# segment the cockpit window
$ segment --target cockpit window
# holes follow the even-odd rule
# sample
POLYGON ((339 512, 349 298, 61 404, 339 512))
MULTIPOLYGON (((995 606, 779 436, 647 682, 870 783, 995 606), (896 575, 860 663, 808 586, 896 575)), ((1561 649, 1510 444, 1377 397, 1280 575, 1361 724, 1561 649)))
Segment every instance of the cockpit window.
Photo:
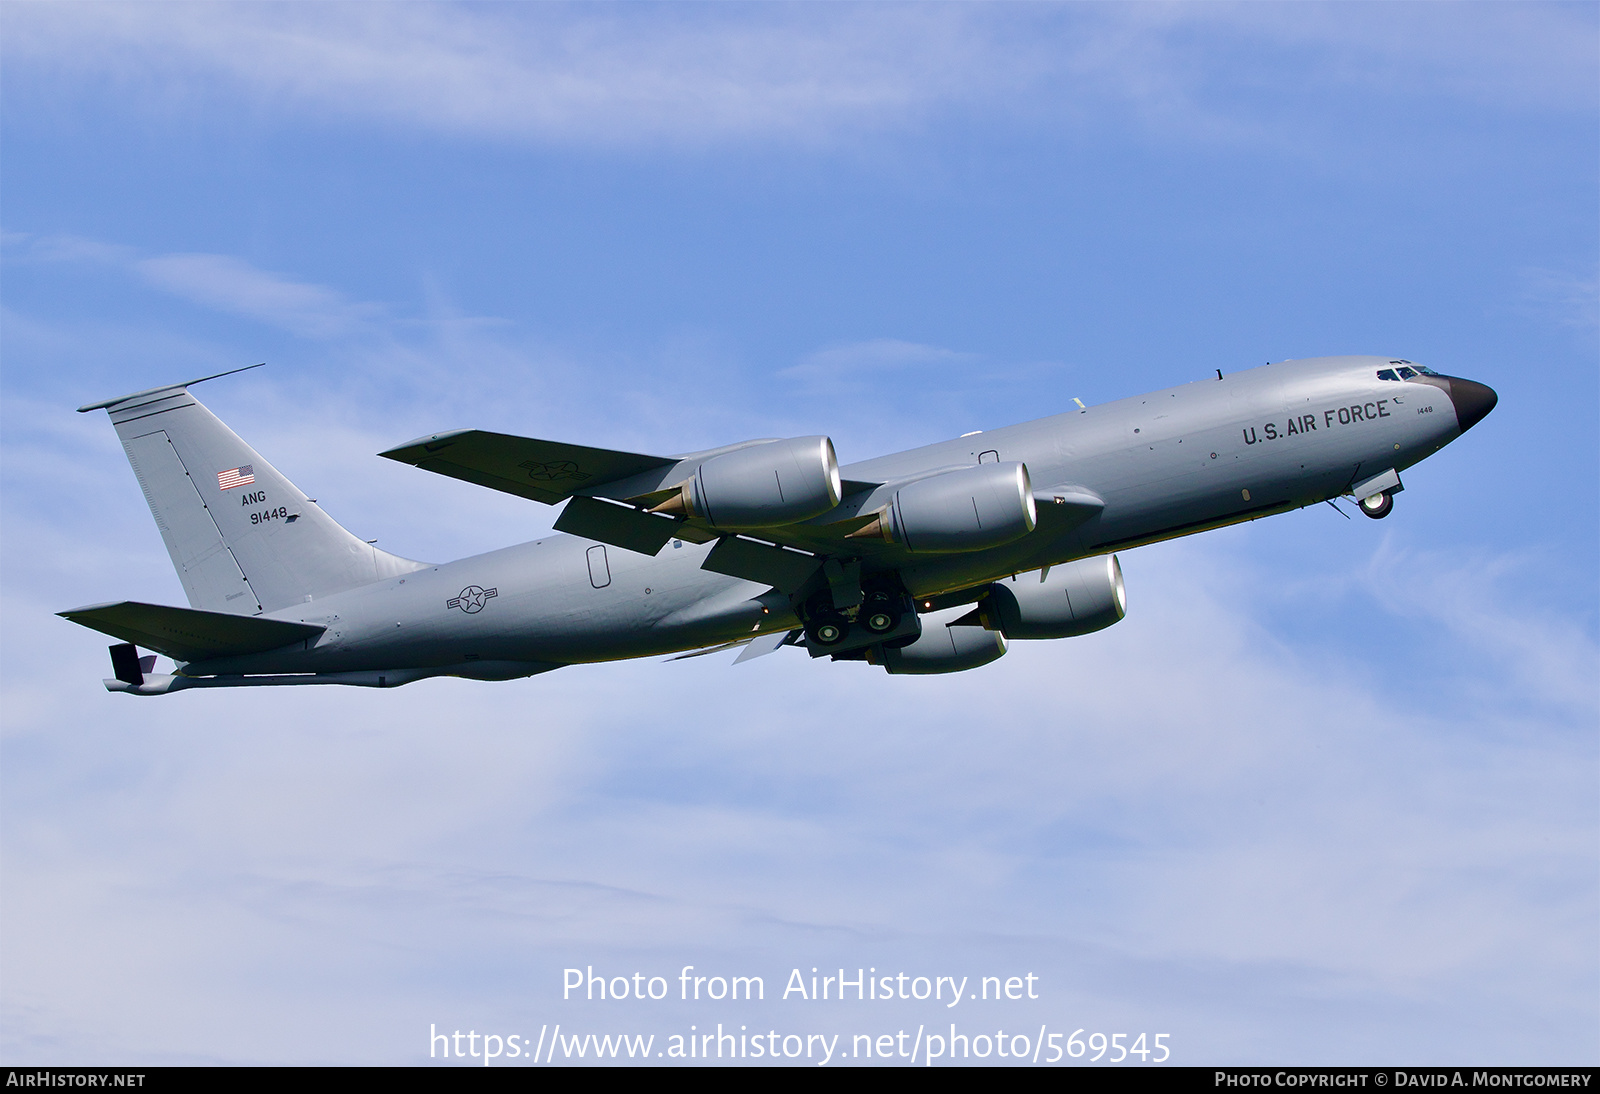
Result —
POLYGON ((1437 376, 1440 375, 1426 366, 1418 365, 1413 365, 1412 367, 1419 373, 1430 376, 1437 376))
POLYGON ((1408 379, 1417 375, 1417 372, 1411 368, 1407 367, 1402 367, 1398 370, 1399 376, 1403 379, 1408 379))
POLYGON ((1386 369, 1377 371, 1377 378, 1381 380, 1390 381, 1395 381, 1399 379, 1394 370, 1390 369, 1386 369))

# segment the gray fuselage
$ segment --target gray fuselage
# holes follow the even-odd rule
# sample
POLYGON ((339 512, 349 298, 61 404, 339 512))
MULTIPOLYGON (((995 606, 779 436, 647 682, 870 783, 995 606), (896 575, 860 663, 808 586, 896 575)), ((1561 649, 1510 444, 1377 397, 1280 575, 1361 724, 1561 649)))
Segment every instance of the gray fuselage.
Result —
MULTIPOLYGON (((1450 378, 1427 376, 1397 383, 1377 376, 1399 363, 1377 357, 1339 357, 1279 363, 863 461, 843 468, 846 479, 887 485, 849 495, 817 524, 875 510, 897 483, 938 470, 996 461, 1025 463, 1039 503, 1037 528, 1002 547, 959 554, 915 555, 873 541, 858 548, 864 571, 893 568, 917 599, 946 594, 1015 574, 1318 503, 1351 491, 1352 485, 1389 470, 1401 471, 1440 449, 1476 420, 1451 397, 1450 378), (1071 521, 1051 503, 1052 490, 1086 488, 1105 502, 1089 520, 1071 521)), ((191 663, 184 671, 199 674, 327 673, 428 668, 462 663, 557 665, 630 658, 699 648, 800 625, 787 597, 758 584, 699 568, 711 546, 675 540, 654 557, 559 533, 528 543, 425 568, 266 614, 267 618, 326 626, 321 637, 268 653, 191 663)))

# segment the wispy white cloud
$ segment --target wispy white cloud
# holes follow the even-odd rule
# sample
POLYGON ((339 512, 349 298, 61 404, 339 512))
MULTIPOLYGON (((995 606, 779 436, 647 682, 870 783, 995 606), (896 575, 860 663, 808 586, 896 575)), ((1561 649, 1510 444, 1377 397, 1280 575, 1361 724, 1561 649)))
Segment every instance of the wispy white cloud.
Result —
POLYGON ((126 271, 149 287, 216 311, 255 320, 306 338, 325 339, 372 331, 376 322, 388 310, 381 304, 353 301, 328 286, 299 281, 261 269, 236 256, 200 253, 182 253, 142 256, 133 248, 78 236, 62 235, 33 237, 18 235, 9 240, 8 260, 24 262, 89 263, 126 271))
POLYGON ((1360 87, 1391 97, 1397 93, 1460 98, 1501 107, 1534 108, 1592 113, 1596 109, 1595 80, 1600 68, 1593 45, 1600 27, 1593 7, 1553 4, 1351 4, 1324 2, 1287 4, 1161 4, 1171 25, 1201 31, 1212 28, 1237 36, 1238 43, 1298 52, 1313 63, 1305 75, 1314 82, 1360 87))
POLYGON ((351 302, 334 290, 324 286, 294 281, 259 269, 236 257, 213 254, 171 254, 136 260, 132 270, 152 286, 210 308, 258 320, 308 338, 325 338, 357 332, 383 310, 380 305, 351 302))
POLYGON ((37 236, 25 233, 14 233, 7 236, 8 259, 17 259, 50 262, 87 262, 111 265, 126 265, 135 259, 136 253, 132 248, 75 235, 59 235, 37 236))
MULTIPOLYGON (((68 627, 8 645, 8 935, 30 943, 8 957, 8 1052, 72 1055, 100 1043, 126 1058, 393 1060, 415 1058, 428 1021, 518 1022, 595 1019, 559 1008, 556 986, 563 965, 655 969, 722 963, 778 978, 793 964, 939 964, 974 971, 1000 946, 1047 978, 1050 1013, 1134 1010, 1135 1020, 1181 1029, 1197 1054, 1248 1056, 1262 1037, 1296 1060, 1326 1052, 1329 1007, 1411 1007, 1426 997, 1457 1019, 1488 1015, 1496 1055, 1566 1036, 1592 1046, 1592 879, 1563 883, 1590 855, 1592 744, 1575 719, 1537 715, 1553 731, 1509 747, 1481 729, 1397 710, 1379 670, 1352 683, 1280 644, 1239 593, 1264 576, 1190 544, 1131 555, 1135 614, 1106 634, 1060 643, 1018 643, 999 664, 957 678, 907 679, 785 652, 735 670, 724 659, 582 667, 507 686, 440 681, 390 693, 319 691, 192 695, 148 704, 96 692, 104 646, 68 627), (1198 969, 1230 986, 1185 999, 1177 987, 1198 969), (1528 1008, 1549 1008, 1542 1042, 1516 1025, 1528 1008)), ((8 616, 29 618, 81 561, 38 556, 8 586, 8 616)), ((1442 1057, 1461 1043, 1451 1021, 1403 1031, 1413 1053, 1442 1057)), ((633 1019, 656 1029, 688 1013, 663 1009, 633 1019)), ((1432 652, 1447 659, 1460 645, 1452 632, 1432 652)), ((11 549, 37 529, 8 524, 11 549)), ((106 544, 108 574, 123 554, 106 544)))
MULTIPOLYGON (((1209 1053, 1245 1055, 1265 1035, 1296 1059, 1314 1058, 1330 1004, 1405 1006, 1418 997, 1460 1000, 1448 1015, 1493 1015, 1499 1047, 1534 1043, 1505 1022, 1543 1006, 1542 1035, 1592 1038, 1592 873, 1570 880, 1592 848, 1592 642, 1568 612, 1534 609, 1505 592, 1521 561, 1384 555, 1349 579, 1376 586, 1375 610, 1436 621, 1428 699, 1366 649, 1296 648, 1276 628, 1322 596, 1308 581, 1266 607, 1259 592, 1278 576, 1207 545, 1253 534, 1244 528, 1127 555, 1133 614, 1115 629, 1077 641, 1017 644, 996 666, 950 678, 898 678, 789 651, 734 669, 728 657, 579 667, 512 685, 428 682, 393 693, 306 689, 260 694, 193 693, 145 702, 101 693, 106 644, 49 614, 73 603, 130 596, 171 603, 182 595, 105 419, 11 398, 5 408, 5 656, 6 936, 29 944, 7 952, 6 1053, 79 1059, 96 1044, 119 1059, 394 1060, 414 1058, 413 1033, 457 1004, 500 1022, 551 1014, 552 981, 563 965, 737 962, 777 976, 791 963, 947 962, 976 970, 997 947, 1051 978, 1052 1003, 1181 1028, 1209 1053), (1235 984, 1225 999, 1185 1000, 1172 990, 1199 967, 1235 984), (1498 703, 1456 702, 1474 688, 1505 693, 1498 703), (1130 1004, 1126 982, 1152 979, 1130 1004)), ((450 557, 469 527, 477 550, 528 537, 551 511, 373 458, 381 445, 493 402, 545 370, 520 357, 489 378, 372 412, 356 394, 252 372, 249 393, 217 386, 218 409, 245 436, 349 525, 420 557, 450 557)), ((807 359, 819 372, 861 370, 891 387, 916 368, 964 367, 967 354, 908 341, 881 339, 830 347, 807 359)), ((618 411, 594 406, 592 379, 529 400, 580 439, 618 411)), ((1441 1056, 1460 1043, 1445 1021, 1403 1035, 1441 1056)), ((702 391, 677 392, 657 430, 704 412, 702 391)), ((389 346, 385 379, 419 367, 420 349, 389 346)))
POLYGON ((220 84, 271 110, 311 111, 484 136, 606 145, 665 142, 691 145, 754 138, 810 142, 920 123, 951 108, 1074 119, 1114 106, 1173 136, 1248 135, 1262 126, 1229 92, 1270 78, 1282 87, 1355 86, 1380 94, 1446 95, 1511 108, 1593 109, 1593 12, 1548 5, 1153 4, 1051 7, 982 5, 789 5, 597 8, 586 6, 39 4, 7 8, 7 63, 55 78, 104 79, 136 101, 173 106, 211 102, 220 84))
POLYGON ((1586 276, 1548 269, 1528 269, 1521 271, 1522 293, 1521 308, 1526 313, 1553 321, 1561 326, 1592 333, 1600 324, 1600 278, 1592 274, 1586 276))
POLYGON ((838 8, 824 14, 799 8, 603 9, 536 5, 501 8, 430 5, 234 6, 182 5, 141 10, 118 6, 20 13, 7 34, 13 57, 106 76, 177 101, 199 93, 200 81, 219 79, 263 101, 382 117, 449 131, 607 143, 662 137, 699 140, 766 134, 810 138, 839 123, 882 121, 982 87, 1014 82, 1015 70, 985 69, 971 19, 958 9, 838 8))
POLYGON ((883 382, 887 373, 903 373, 911 370, 932 371, 978 360, 976 355, 936 346, 889 338, 878 338, 859 342, 828 346, 807 355, 795 365, 778 371, 778 375, 799 383, 810 390, 835 390, 840 387, 883 382))
POLYGON ((1499 668, 1492 688, 1474 688, 1485 707, 1502 706, 1524 712, 1532 705, 1562 708, 1581 717, 1600 720, 1600 688, 1591 674, 1600 661, 1600 647, 1578 618, 1511 602, 1497 592, 1514 576, 1527 588, 1527 576, 1538 571, 1537 552, 1472 559, 1450 554, 1399 550, 1386 541, 1361 574, 1362 583, 1394 610, 1449 630, 1459 647, 1474 648, 1499 668), (1511 683, 1516 701, 1508 705, 1492 692, 1511 683))

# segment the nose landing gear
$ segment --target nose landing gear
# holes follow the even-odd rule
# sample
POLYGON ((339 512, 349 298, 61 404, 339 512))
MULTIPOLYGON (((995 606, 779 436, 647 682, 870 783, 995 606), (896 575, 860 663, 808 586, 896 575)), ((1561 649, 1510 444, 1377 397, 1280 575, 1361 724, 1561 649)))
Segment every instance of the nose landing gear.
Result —
POLYGON ((1381 519, 1389 515, 1393 507, 1393 498, 1391 494, 1384 492, 1371 495, 1360 500, 1359 507, 1365 516, 1374 519, 1381 519))

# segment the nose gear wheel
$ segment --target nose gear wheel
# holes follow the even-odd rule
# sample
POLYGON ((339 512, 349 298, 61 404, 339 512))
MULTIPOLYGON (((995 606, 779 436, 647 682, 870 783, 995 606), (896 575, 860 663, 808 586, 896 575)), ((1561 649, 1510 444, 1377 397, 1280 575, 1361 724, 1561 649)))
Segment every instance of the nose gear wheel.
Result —
POLYGON ((1373 519, 1381 519, 1389 515, 1393 507, 1393 497, 1387 493, 1378 493, 1363 499, 1359 502, 1359 507, 1364 514, 1373 519))

